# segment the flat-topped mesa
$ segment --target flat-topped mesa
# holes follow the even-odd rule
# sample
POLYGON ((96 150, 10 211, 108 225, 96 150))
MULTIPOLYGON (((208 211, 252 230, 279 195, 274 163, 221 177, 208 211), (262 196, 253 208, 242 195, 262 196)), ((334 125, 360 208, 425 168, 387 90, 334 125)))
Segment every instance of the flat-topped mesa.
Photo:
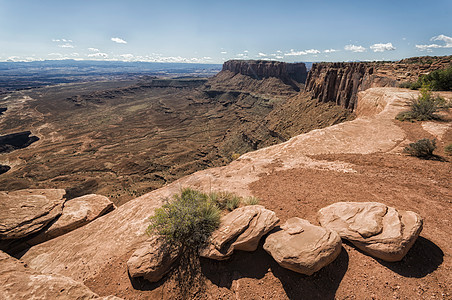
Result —
POLYGON ((420 75, 428 73, 435 70, 446 68, 452 64, 452 56, 446 56, 442 57, 421 57, 406 59, 396 62, 356 62, 314 63, 307 77, 305 90, 311 93, 312 97, 317 99, 322 102, 334 102, 338 105, 351 110, 355 110, 357 103, 357 96, 358 92, 374 87, 395 87, 404 82, 412 82, 417 80, 420 75))
POLYGON ((293 80, 299 83, 305 83, 307 76, 307 70, 304 63, 288 63, 275 61, 259 60, 229 60, 224 63, 222 71, 229 71, 238 74, 246 75, 258 79, 273 77, 279 78, 285 82, 288 80, 293 80))

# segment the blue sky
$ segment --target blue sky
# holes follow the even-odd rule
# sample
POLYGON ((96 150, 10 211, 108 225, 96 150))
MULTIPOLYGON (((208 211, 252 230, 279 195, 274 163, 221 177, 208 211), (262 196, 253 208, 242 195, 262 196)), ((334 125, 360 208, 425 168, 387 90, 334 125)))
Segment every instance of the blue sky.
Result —
POLYGON ((364 1, 329 1, 325 0, 295 1, 284 0, 274 1, 238 1, 234 0, 218 1, 151 1, 79 0, 75 1, 57 0, 0 0, 0 60, 78 59, 221 63, 229 59, 272 59, 290 62, 301 61, 395 60, 415 56, 452 54, 452 0, 410 1, 364 1))

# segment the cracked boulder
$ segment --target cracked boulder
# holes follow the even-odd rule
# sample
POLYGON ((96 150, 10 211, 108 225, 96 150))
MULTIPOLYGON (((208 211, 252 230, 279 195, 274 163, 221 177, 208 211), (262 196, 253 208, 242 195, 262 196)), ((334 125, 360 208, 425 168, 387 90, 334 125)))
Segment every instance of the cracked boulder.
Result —
POLYGON ((400 261, 412 246, 421 232, 423 225, 423 219, 417 213, 410 211, 400 211, 380 203, 372 202, 339 202, 323 208, 319 212, 319 220, 321 225, 335 231, 343 238, 348 240, 358 248, 364 252, 370 255, 388 262, 400 261))
POLYGON ((222 218, 219 228, 212 233, 208 246, 200 251, 200 256, 216 260, 226 260, 232 255, 234 250, 251 251, 255 251, 262 237, 273 229, 279 221, 279 219, 274 212, 266 209, 262 206, 258 205, 251 205, 236 209, 222 218))
POLYGON ((280 266, 305 275, 311 275, 332 262, 337 258, 340 253, 342 244, 339 235, 334 231, 318 226, 313 225, 306 220, 296 217, 288 220, 285 224, 281 226, 281 230, 272 233, 267 237, 263 248, 271 255, 280 266))
POLYGON ((61 215, 63 206, 65 200, 64 196, 66 192, 62 189, 26 189, 9 192, 0 191, 0 240, 11 240, 23 238, 39 231, 51 222, 61 215))
POLYGON ((52 224, 38 235, 27 241, 27 244, 34 245, 59 236, 83 226, 89 223, 95 219, 112 210, 115 209, 114 204, 105 196, 93 194, 89 194, 80 197, 74 198, 65 202, 64 205, 61 216, 52 224))
POLYGON ((180 254, 180 249, 169 247, 162 238, 154 235, 145 242, 135 251, 127 262, 127 265, 129 274, 132 278, 141 277, 151 282, 157 282, 166 274, 170 271, 180 254))

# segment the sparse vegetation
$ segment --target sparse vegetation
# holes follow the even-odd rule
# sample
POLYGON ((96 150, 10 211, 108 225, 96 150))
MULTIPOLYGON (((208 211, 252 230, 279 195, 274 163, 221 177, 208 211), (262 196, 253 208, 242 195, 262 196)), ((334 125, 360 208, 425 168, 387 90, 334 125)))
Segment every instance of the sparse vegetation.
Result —
POLYGON ((405 82, 399 85, 403 88, 418 89, 425 86, 429 87, 433 91, 452 91, 452 65, 445 69, 433 71, 428 74, 420 76, 416 82, 405 82))
POLYGON ((209 198, 221 209, 227 209, 231 211, 238 207, 242 201, 241 197, 238 196, 233 193, 228 192, 224 191, 219 191, 221 192, 212 192, 209 194, 209 198))
POLYGON ((156 209, 154 216, 150 217, 151 223, 147 229, 147 234, 157 234, 162 236, 170 244, 176 246, 181 247, 182 251, 189 249, 190 251, 197 250, 205 244, 213 231, 219 226, 220 220, 220 210, 207 194, 188 188, 184 188, 181 193, 176 195, 160 208, 156 209))
POLYGON ((452 156, 452 143, 448 144, 445 148, 444 151, 446 155, 452 156))
POLYGON ((404 152, 409 154, 410 155, 422 158, 430 158, 436 156, 432 153, 436 148, 436 141, 435 139, 429 140, 431 139, 424 138, 414 143, 410 143, 407 147, 404 148, 404 152))
POLYGON ((235 195, 234 196, 228 199, 226 203, 226 209, 230 210, 228 211, 233 211, 235 209, 239 207, 242 199, 239 197, 235 195))
POLYGON ((416 120, 419 121, 423 121, 435 119, 440 118, 435 114, 440 110, 448 107, 447 101, 443 98, 439 96, 434 96, 431 91, 427 88, 421 88, 421 95, 417 99, 413 99, 410 104, 410 110, 399 113, 396 117, 397 120, 402 121, 412 121, 416 120))
POLYGON ((260 199, 256 197, 252 196, 248 196, 250 197, 246 197, 243 202, 245 206, 250 205, 258 205, 260 201, 260 199))

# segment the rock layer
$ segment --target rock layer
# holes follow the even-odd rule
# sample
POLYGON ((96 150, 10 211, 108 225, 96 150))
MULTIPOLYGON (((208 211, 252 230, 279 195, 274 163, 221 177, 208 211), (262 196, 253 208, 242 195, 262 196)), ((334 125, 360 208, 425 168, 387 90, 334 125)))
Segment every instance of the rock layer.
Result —
POLYGON ((323 208, 319 212, 319 220, 321 225, 329 229, 336 231, 341 237, 350 241, 358 248, 372 256, 376 257, 389 262, 399 261, 403 258, 414 243, 422 230, 423 224, 422 218, 416 213, 409 211, 399 211, 393 208, 380 203, 372 202, 339 202, 323 208))
POLYGON ((23 238, 42 229, 61 214, 64 201, 65 190, 61 189, 28 189, 10 192, 0 192, 0 240, 7 240, 23 238))
POLYGON ((221 221, 220 226, 212 235, 208 246, 199 253, 203 257, 218 260, 223 260, 227 259, 232 255, 234 250, 251 251, 256 250, 261 237, 274 228, 279 221, 275 213, 259 205, 250 205, 235 210, 223 217, 221 221))
POLYGON ((172 266, 176 261, 180 254, 179 249, 171 249, 162 239, 157 236, 154 236, 145 242, 135 251, 127 262, 128 272, 131 277, 142 277, 151 282, 158 282, 163 276, 169 272, 172 266))
POLYGON ((83 226, 109 211, 115 208, 114 204, 106 197, 101 195, 90 194, 65 201, 62 214, 53 224, 38 235, 27 242, 30 245, 34 245, 59 236, 83 226))
MULTIPOLYGON (((66 299, 70 300, 75 299, 99 299, 99 297, 83 284, 65 276, 54 274, 43 274, 29 267, 24 263, 0 251, 0 299, 66 299)), ((106 299, 120 299, 115 297, 105 298, 106 299)))
POLYGON ((281 228, 282 230, 272 233, 267 237, 263 248, 283 267, 302 274, 311 275, 330 263, 336 259, 341 250, 341 239, 338 234, 334 231, 310 224, 307 220, 295 217, 288 220, 281 228))
POLYGON ((287 63, 275 61, 259 60, 229 60, 224 63, 222 71, 230 71, 236 74, 240 74, 250 76, 256 79, 260 79, 272 77, 278 78, 284 81, 293 80, 299 83, 303 83, 306 81, 307 73, 306 67, 304 63, 287 63))

